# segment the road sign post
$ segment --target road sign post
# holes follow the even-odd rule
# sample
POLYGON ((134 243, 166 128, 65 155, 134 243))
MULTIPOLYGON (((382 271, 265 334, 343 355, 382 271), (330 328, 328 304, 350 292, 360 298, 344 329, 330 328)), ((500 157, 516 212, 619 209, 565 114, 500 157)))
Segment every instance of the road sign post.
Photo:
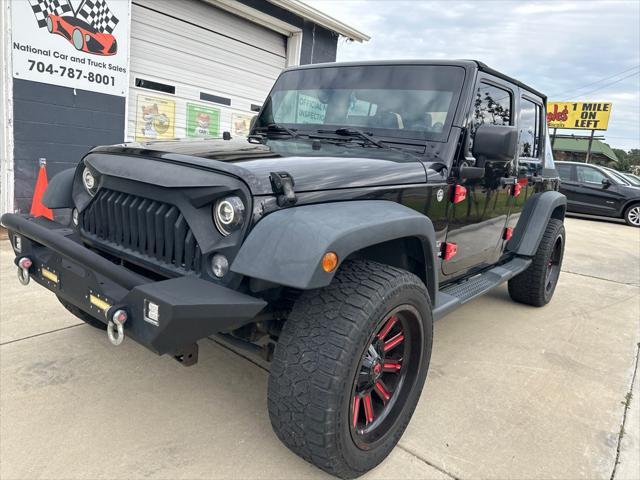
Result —
POLYGON ((588 164, 590 159, 592 146, 594 135, 595 130, 591 130, 590 136, 589 139, 588 146, 585 159, 585 163, 587 163, 588 164))

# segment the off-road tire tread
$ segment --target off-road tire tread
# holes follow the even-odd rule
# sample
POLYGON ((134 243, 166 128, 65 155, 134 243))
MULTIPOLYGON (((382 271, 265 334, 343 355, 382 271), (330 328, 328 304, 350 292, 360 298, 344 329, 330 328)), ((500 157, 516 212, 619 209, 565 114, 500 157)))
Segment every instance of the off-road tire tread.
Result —
POLYGON ((517 302, 538 307, 545 305, 549 301, 545 297, 545 278, 547 267, 547 263, 552 253, 556 238, 561 232, 564 239, 564 226, 563 221, 551 218, 548 223, 532 263, 526 270, 508 281, 508 289, 510 297, 517 302))
POLYGON ((83 321, 87 324, 97 329, 106 331, 108 325, 94 318, 76 306, 66 301, 58 296, 57 298, 64 307, 71 313, 78 318, 83 321))
MULTIPOLYGON (((273 429, 280 440, 297 455, 333 475, 343 478, 354 478, 368 471, 354 468, 343 454, 343 447, 335 426, 335 416, 345 392, 350 392, 351 381, 346 378, 346 372, 356 356, 357 345, 364 342, 374 333, 375 323, 367 314, 397 287, 412 289, 430 303, 426 288, 418 277, 407 271, 370 261, 360 260, 344 262, 328 287, 303 293, 296 303, 280 335, 270 371, 268 395, 268 409, 273 429)), ((401 426, 395 433, 394 446, 402 435, 415 409, 415 404, 406 406, 401 426)), ((386 452, 379 461, 386 457, 386 452)))

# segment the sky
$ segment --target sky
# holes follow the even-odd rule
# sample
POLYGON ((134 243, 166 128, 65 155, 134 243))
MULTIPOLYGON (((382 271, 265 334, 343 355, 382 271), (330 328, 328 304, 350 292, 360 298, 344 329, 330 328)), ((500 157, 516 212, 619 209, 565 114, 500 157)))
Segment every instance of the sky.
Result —
MULTIPOLYGON (((608 132, 599 132, 612 147, 627 150, 640 147, 640 0, 607 1, 587 0, 572 2, 550 1, 473 0, 447 1, 416 0, 412 1, 372 0, 303 0, 308 4, 372 37, 369 42, 359 43, 339 39, 337 61, 422 58, 429 59, 476 59, 547 94, 550 101, 609 101, 613 103, 608 132)), ((589 131, 564 130, 557 133, 589 134, 589 131)))

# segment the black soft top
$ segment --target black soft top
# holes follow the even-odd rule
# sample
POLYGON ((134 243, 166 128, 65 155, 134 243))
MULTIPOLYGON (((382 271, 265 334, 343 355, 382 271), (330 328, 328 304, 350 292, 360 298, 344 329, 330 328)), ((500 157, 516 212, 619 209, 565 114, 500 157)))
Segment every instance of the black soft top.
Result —
POLYGON ((320 63, 304 65, 287 68, 286 71, 304 69, 325 68, 330 67, 353 66, 388 65, 431 65, 456 66, 464 68, 468 70, 477 70, 485 72, 512 83, 538 96, 546 102, 546 95, 516 79, 498 71, 477 60, 468 60, 464 59, 460 60, 415 60, 410 59, 406 60, 394 60, 372 61, 320 63))

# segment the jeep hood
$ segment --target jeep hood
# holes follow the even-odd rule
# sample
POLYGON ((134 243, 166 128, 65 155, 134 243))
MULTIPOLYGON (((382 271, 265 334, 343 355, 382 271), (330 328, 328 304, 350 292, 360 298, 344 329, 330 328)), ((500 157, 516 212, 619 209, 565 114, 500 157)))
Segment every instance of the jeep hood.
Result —
MULTIPOLYGON (((139 157, 217 171, 238 177, 248 185, 253 195, 273 195, 269 176, 271 172, 287 172, 294 178, 296 193, 336 189, 420 183, 425 181, 426 173, 423 164, 413 156, 390 150, 385 150, 385 158, 376 158, 372 156, 362 156, 373 149, 349 148, 355 153, 351 156, 331 156, 324 154, 290 154, 275 151, 267 145, 249 143, 245 140, 241 141, 204 140, 200 141, 173 141, 123 144, 92 149, 92 153, 103 153, 139 157)), ((380 151, 376 148, 375 153, 380 157, 380 151)))

